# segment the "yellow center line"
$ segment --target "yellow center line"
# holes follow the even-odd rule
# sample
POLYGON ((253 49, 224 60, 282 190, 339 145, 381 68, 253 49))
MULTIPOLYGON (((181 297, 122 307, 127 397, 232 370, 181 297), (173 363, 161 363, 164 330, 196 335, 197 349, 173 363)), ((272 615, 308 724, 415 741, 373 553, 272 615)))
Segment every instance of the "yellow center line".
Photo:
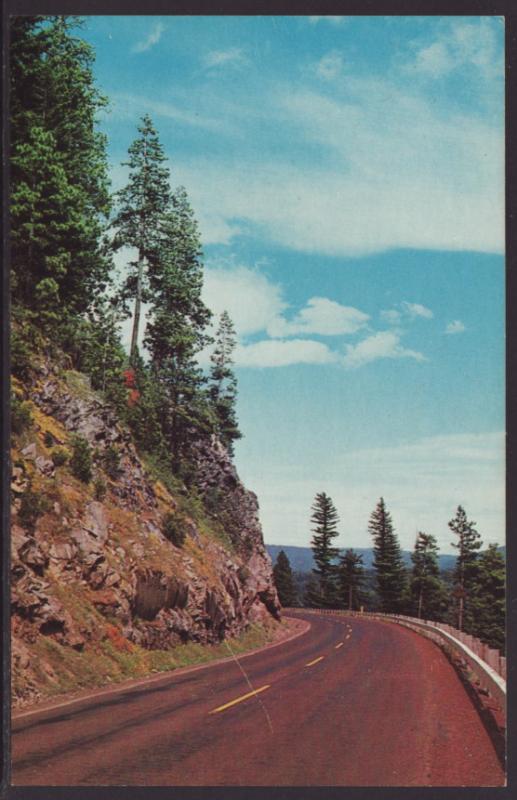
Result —
POLYGON ((335 644, 335 649, 337 649, 341 648, 344 644, 344 642, 341 642, 336 645, 335 644))
POLYGON ((313 665, 319 662, 325 658, 325 656, 321 656, 308 663, 304 666, 308 667, 313 665))
POLYGON ((213 714, 223 711, 260 693, 270 688, 270 685, 265 685, 260 688, 252 691, 229 702, 221 706, 216 708, 208 713, 213 714))

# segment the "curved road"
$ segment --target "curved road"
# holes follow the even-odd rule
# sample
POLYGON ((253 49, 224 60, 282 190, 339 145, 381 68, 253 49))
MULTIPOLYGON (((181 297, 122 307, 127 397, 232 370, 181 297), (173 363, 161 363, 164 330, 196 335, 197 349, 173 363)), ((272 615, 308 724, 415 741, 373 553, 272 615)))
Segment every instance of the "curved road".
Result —
POLYGON ((489 737, 457 674, 439 649, 428 640, 404 628, 375 620, 317 617, 299 612, 295 616, 311 621, 311 629, 300 637, 241 659, 179 674, 172 673, 153 681, 79 700, 59 708, 20 715, 13 720, 13 784, 18 785, 63 785, 262 786, 504 786, 504 774, 489 737))

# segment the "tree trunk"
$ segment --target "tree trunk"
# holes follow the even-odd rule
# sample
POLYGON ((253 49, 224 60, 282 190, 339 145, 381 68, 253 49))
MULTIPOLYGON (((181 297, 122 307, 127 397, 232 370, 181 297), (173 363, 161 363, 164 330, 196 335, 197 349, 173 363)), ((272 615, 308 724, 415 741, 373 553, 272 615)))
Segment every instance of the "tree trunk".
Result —
POLYGON ((352 585, 350 585, 349 590, 349 610, 352 610, 353 598, 353 589, 352 585))
POLYGON ((140 253, 138 264, 137 282, 135 302, 134 318, 130 350, 130 362, 132 366, 135 366, 136 355, 138 344, 138 338, 141 309, 142 284, 143 274, 143 258, 140 253))
POLYGON ((418 618, 421 619, 422 615, 423 594, 422 589, 421 588, 420 588, 418 607, 418 618))

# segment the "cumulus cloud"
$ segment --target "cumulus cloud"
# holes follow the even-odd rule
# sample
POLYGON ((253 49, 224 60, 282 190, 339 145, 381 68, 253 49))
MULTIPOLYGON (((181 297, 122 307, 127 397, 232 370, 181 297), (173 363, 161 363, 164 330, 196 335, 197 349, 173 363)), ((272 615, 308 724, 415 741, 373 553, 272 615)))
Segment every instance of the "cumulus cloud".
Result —
POLYGON ((247 63, 247 59, 242 49, 238 47, 233 47, 226 50, 216 50, 208 52, 203 59, 204 66, 209 69, 228 65, 241 66, 247 63))
POLYGON ((402 318, 401 312, 395 309, 391 309, 389 310, 381 310, 380 315, 381 319, 389 324, 393 325, 397 325, 401 322, 402 318))
POLYGON ((343 57, 338 51, 332 51, 321 58, 314 66, 314 71, 318 77, 324 80, 333 80, 341 74, 343 69, 343 57))
POLYGON ((282 314, 287 306, 282 296, 282 288, 268 279, 264 274, 257 269, 231 264, 219 264, 210 261, 205 270, 203 289, 203 301, 218 316, 223 310, 227 310, 234 323, 237 333, 242 336, 253 334, 267 330, 282 314))
POLYGON ((424 361, 425 357, 422 353, 402 347, 400 343, 400 335, 392 331, 382 331, 373 334, 355 345, 346 345, 345 355, 343 359, 344 365, 349 368, 356 368, 377 360, 388 358, 392 359, 405 358, 411 358, 418 361, 424 361))
POLYGON ((141 53, 147 51, 160 41, 162 35, 165 29, 164 25, 160 22, 156 23, 147 37, 137 43, 133 48, 133 53, 141 53))
POLYGON ((464 332, 466 329, 464 323, 459 320, 454 320, 447 325, 445 331, 446 334, 456 334, 464 332))
POLYGON ((418 303, 411 303, 403 301, 401 305, 407 314, 411 319, 418 317, 426 319, 431 319, 434 315, 432 311, 424 306, 418 303))
POLYGON ((498 43, 493 19, 481 17, 472 21, 464 19, 452 20, 434 41, 422 45, 418 48, 414 59, 408 66, 420 74, 433 78, 438 78, 460 68, 475 69, 487 79, 502 75, 503 65, 502 53, 498 53, 498 43))
POLYGON ((324 344, 316 341, 295 339, 291 340, 265 340, 246 345, 238 345, 235 350, 234 359, 237 366, 246 367, 283 367, 295 364, 319 364, 330 363, 336 360, 336 355, 324 344))
POLYGON ((270 336, 283 337, 298 334, 318 334, 324 336, 333 336, 343 334, 352 334, 363 328, 369 319, 368 315, 355 308, 342 305, 328 298, 314 297, 308 301, 307 306, 300 311, 290 322, 280 316, 270 322, 267 329, 270 336))

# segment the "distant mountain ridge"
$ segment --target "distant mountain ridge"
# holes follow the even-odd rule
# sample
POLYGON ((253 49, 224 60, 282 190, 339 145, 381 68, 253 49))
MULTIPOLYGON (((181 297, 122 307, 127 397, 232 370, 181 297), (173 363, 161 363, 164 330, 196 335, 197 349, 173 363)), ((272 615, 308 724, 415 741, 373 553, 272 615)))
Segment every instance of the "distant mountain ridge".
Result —
MULTIPOLYGON (((291 546, 286 546, 271 544, 267 544, 266 548, 274 564, 280 550, 284 550, 294 571, 299 572, 310 572, 314 564, 312 555, 312 551, 310 547, 291 546)), ((440 554, 438 557, 440 569, 442 571, 454 569, 457 557, 453 554, 440 554)), ((373 569, 373 548, 353 548, 357 554, 362 555, 365 569, 373 569)), ((410 551, 402 551, 404 562, 409 568, 412 564, 410 551)), ((505 547, 498 548, 505 558, 505 547)), ((342 548, 341 553, 346 551, 342 548)))

